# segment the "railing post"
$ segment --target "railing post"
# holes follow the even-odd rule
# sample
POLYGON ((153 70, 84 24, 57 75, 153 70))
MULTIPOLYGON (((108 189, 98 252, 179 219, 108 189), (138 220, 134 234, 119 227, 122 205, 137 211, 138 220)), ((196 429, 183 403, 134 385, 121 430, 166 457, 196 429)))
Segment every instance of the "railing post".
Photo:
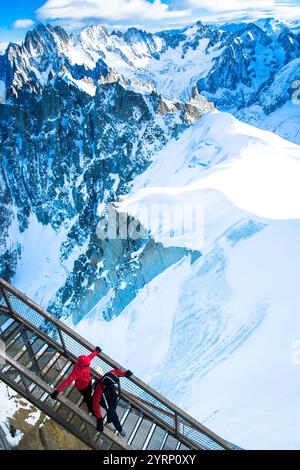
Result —
POLYGON ((62 345, 64 352, 67 352, 64 339, 60 328, 57 325, 57 328, 59 335, 62 345))
POLYGON ((178 417, 177 412, 175 412, 174 419, 175 435, 177 438, 178 434, 178 417))

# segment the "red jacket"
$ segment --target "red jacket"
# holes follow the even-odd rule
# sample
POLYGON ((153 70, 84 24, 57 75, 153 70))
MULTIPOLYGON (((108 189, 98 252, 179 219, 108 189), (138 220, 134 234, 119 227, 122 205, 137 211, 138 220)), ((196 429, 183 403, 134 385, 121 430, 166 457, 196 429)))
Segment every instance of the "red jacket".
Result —
POLYGON ((85 355, 79 356, 76 363, 73 367, 72 371, 65 381, 56 389, 60 392, 74 381, 75 381, 75 386, 77 390, 82 390, 86 389, 89 385, 91 380, 90 365, 93 358, 99 354, 95 351, 89 355, 85 355))
MULTIPOLYGON (((93 409, 94 413, 97 418, 97 419, 102 418, 101 410, 100 407, 100 403, 103 391, 105 387, 105 385, 101 382, 99 382, 96 387, 93 397, 93 409)), ((123 372, 117 369, 116 370, 112 370, 107 373, 113 374, 119 377, 120 376, 125 376, 126 372, 123 372)))

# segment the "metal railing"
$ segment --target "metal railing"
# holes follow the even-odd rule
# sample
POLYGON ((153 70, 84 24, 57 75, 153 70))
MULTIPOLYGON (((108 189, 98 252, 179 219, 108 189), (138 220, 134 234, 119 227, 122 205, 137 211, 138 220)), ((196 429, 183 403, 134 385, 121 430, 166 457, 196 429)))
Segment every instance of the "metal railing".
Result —
MULTIPOLYGON (((197 449, 224 450, 233 448, 228 442, 218 436, 147 385, 134 375, 122 383, 122 398, 130 403, 167 430, 190 448, 197 449)), ((59 351, 72 362, 76 362, 78 355, 88 354, 95 349, 93 345, 80 336, 4 280, 0 279, 0 288, 1 294, 0 307, 9 313, 46 340, 48 344, 52 344, 59 351)), ((101 352, 100 357, 96 357, 93 361, 92 374, 99 377, 99 368, 104 373, 112 368, 125 369, 108 356, 101 352)))
POLYGON ((59 409, 57 409, 57 403, 49 397, 50 387, 35 374, 10 357, 6 356, 5 363, 0 364, 0 377, 5 377, 5 382, 20 394, 61 425, 70 431, 82 441, 94 450, 112 449, 131 449, 128 445, 109 430, 106 427, 103 434, 96 431, 93 419, 85 413, 75 404, 63 396, 60 399, 59 409), (71 413, 72 417, 71 421, 67 418, 71 413))

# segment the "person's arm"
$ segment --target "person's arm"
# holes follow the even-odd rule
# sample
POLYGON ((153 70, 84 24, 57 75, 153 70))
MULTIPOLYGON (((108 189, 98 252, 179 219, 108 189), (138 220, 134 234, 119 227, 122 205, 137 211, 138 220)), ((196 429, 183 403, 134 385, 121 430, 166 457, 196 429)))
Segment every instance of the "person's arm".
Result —
POLYGON ((91 354, 84 356, 89 360, 89 364, 93 359, 94 357, 99 356, 99 355, 101 351, 101 350, 98 346, 91 354))
POLYGON ((56 389, 59 393, 65 388, 71 384, 72 382, 76 380, 78 374, 77 373, 75 370, 72 370, 72 372, 70 374, 62 384, 56 389))
POLYGON ((96 387, 93 397, 93 410, 95 415, 97 419, 103 419, 101 412, 100 406, 100 402, 102 395, 103 389, 103 385, 102 383, 98 383, 98 384, 96 387))
POLYGON ((87 355, 87 358, 91 361, 92 361, 94 357, 98 356, 100 353, 101 352, 99 352, 95 350, 95 352, 94 350, 91 354, 87 355))
POLYGON ((110 373, 112 373, 116 375, 121 377, 125 377, 129 378, 129 377, 134 374, 129 370, 125 371, 122 371, 118 369, 114 370, 111 370, 110 373))

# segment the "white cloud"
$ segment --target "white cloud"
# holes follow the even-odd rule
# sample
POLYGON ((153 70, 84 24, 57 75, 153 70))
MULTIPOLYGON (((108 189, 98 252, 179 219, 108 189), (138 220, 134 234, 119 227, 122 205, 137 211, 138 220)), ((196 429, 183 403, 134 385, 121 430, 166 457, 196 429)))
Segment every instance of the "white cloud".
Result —
POLYGON ((208 15, 201 15, 201 19, 208 22, 213 23, 222 23, 236 21, 254 21, 260 18, 276 18, 280 20, 286 20, 291 21, 300 19, 300 7, 291 5, 276 5, 272 8, 267 8, 261 9, 257 8, 253 10, 243 10, 225 11, 221 12, 217 11, 215 12, 211 11, 208 15))
POLYGON ((296 20, 300 19, 300 6, 297 6, 280 4, 274 9, 275 13, 278 17, 287 18, 296 20))
POLYGON ((109 27, 118 25, 119 29, 133 25, 138 27, 156 30, 182 26, 191 24, 197 20, 201 20, 211 23, 218 23, 235 21, 254 20, 261 17, 299 18, 299 5, 297 8, 295 0, 284 1, 270 0, 170 0, 168 5, 162 0, 156 0, 152 3, 148 0, 44 0, 45 2, 36 12, 37 19, 50 21, 54 24, 59 24, 69 31, 78 29, 94 20, 109 27))
POLYGON ((201 8, 205 9, 209 11, 218 12, 232 11, 239 10, 237 11, 258 9, 261 10, 267 8, 273 8, 277 2, 274 0, 225 0, 186 0, 187 5, 193 8, 201 8))
POLYGON ((45 4, 35 12, 40 20, 55 19, 72 19, 97 18, 109 21, 121 21, 136 20, 155 21, 165 19, 177 18, 191 15, 191 10, 170 10, 167 4, 162 3, 161 0, 155 0, 152 4, 146 0, 88 0, 84 1, 72 0, 47 0, 45 4))
POLYGON ((34 21, 30 19, 19 19, 13 23, 13 28, 16 29, 21 29, 28 28, 34 25, 34 21))
MULTIPOLYGON (((218 19, 225 18, 233 20, 245 17, 255 19, 262 17, 271 17, 287 19, 299 19, 300 15, 300 11, 299 0, 286 0, 284 1, 274 0, 194 0, 184 0, 180 5, 184 4, 187 8, 191 8, 195 15, 200 8, 204 19, 205 16, 218 19)), ((175 2, 178 0, 172 0, 175 2)))

